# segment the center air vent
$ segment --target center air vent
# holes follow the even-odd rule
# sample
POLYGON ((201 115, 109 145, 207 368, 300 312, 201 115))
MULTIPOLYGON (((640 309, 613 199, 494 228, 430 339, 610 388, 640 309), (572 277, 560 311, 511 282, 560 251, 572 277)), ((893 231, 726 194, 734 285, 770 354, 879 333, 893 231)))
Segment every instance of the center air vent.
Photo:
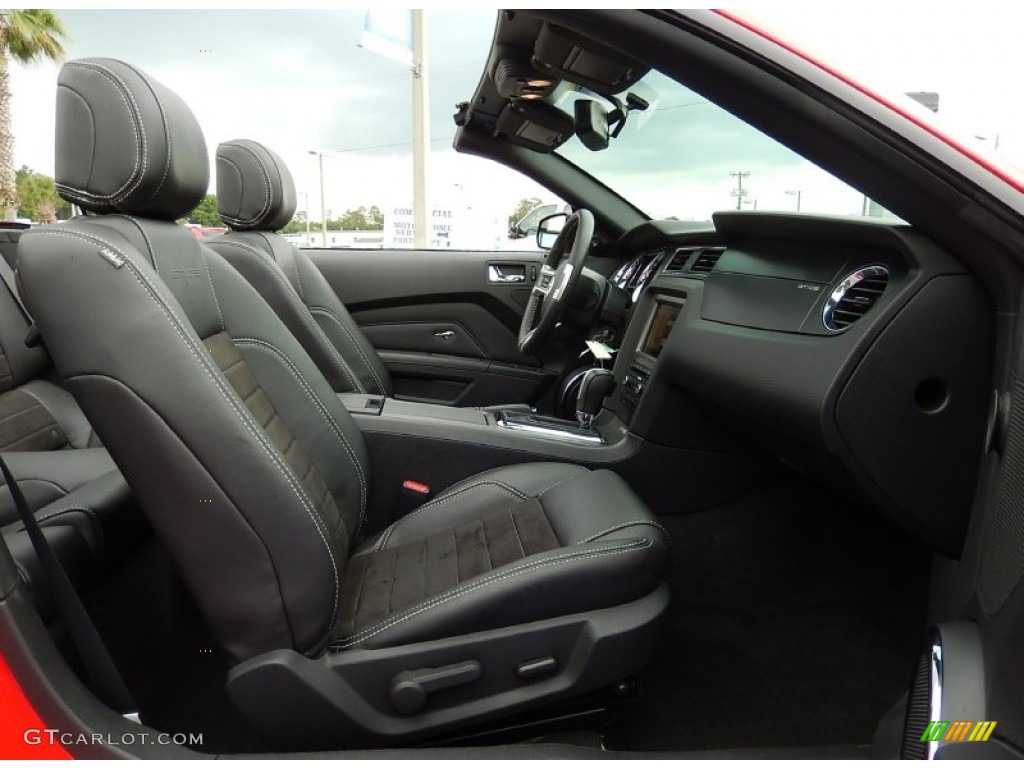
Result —
POLYGON ((690 248, 677 249, 664 269, 664 273, 668 274, 681 273, 685 270, 685 266, 687 262, 693 254, 694 249, 690 248))
POLYGON ((860 268, 840 281, 827 300, 823 311, 822 320, 825 327, 832 331, 843 331, 867 313, 884 291, 888 283, 889 273, 885 266, 873 265, 860 268))
POLYGON ((711 272, 724 251, 724 249, 707 249, 699 253, 690 268, 690 272, 707 274, 711 272))

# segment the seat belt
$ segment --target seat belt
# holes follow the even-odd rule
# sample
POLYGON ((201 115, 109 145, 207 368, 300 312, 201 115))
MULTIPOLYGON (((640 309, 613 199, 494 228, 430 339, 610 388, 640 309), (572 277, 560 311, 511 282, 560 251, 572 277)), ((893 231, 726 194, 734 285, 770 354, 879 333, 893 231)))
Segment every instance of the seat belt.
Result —
POLYGON ((101 701, 128 719, 139 722, 138 710, 109 652, 63 567, 55 555, 1 454, 0 468, 19 514, 42 566, 42 572, 52 592, 84 666, 93 691, 101 701))
POLYGON ((0 256, 0 277, 21 311, 27 322, 31 325, 33 321, 27 309, 20 296, 17 286, 15 273, 12 268, 4 257, 0 256))

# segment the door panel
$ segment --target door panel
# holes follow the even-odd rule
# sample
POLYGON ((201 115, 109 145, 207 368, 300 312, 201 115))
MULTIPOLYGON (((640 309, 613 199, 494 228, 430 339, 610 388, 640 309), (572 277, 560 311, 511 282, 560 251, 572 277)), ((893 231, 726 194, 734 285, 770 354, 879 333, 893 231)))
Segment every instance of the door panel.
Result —
POLYGON ((402 399, 461 407, 512 403, 535 402, 552 379, 553 374, 542 369, 515 365, 488 360, 454 357, 437 354, 380 350, 381 357, 390 372, 396 396, 402 399))
POLYGON ((455 405, 487 405, 506 402, 534 402, 554 379, 554 373, 543 369, 537 358, 521 354, 517 347, 518 331, 529 290, 544 258, 540 252, 495 252, 320 249, 307 251, 385 361, 399 397, 455 405))
POLYGON ((490 312, 478 304, 463 301, 455 303, 430 303, 357 311, 354 315, 367 336, 378 349, 399 349, 486 359, 496 359, 527 365, 536 365, 535 359, 521 354, 517 347, 517 335, 490 312))
POLYGON ((374 322, 367 317, 361 327, 373 345, 380 350, 406 350, 484 359, 490 357, 484 348, 461 322, 450 320, 440 320, 435 322, 424 320, 413 320, 405 321, 395 320, 374 322))

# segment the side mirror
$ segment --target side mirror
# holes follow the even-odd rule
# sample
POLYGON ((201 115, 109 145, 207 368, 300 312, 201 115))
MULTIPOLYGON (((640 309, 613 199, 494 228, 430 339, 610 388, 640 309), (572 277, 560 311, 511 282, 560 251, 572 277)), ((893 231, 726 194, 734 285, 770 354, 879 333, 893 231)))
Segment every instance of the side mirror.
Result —
POLYGON ((543 250, 548 250, 553 246, 565 225, 568 218, 568 213, 556 213, 541 220, 538 225, 536 239, 538 247, 543 250))
POLYGON ((579 99, 574 103, 575 131, 582 144, 592 151, 599 151, 607 148, 609 144, 609 134, 608 113, 596 101, 588 99, 579 99))

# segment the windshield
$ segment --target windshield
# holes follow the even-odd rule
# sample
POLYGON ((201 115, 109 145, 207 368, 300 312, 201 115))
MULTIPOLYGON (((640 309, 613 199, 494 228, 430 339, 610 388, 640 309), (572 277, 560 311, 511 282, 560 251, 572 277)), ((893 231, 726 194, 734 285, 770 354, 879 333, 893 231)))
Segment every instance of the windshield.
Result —
MULTIPOLYGON (((659 72, 652 71, 629 91, 650 104, 645 110, 630 112, 622 132, 602 151, 590 151, 574 136, 557 152, 602 182, 652 217, 706 222, 718 210, 798 211, 827 214, 893 216, 849 186, 736 117, 659 72)), ((571 113, 577 98, 601 98, 581 91, 569 91, 559 98, 556 105, 571 113)))

